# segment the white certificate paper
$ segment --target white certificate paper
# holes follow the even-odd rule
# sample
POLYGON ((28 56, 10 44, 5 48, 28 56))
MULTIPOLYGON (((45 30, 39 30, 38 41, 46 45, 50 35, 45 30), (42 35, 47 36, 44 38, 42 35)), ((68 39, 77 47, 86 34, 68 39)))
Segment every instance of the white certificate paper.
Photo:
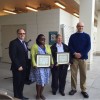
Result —
POLYGON ((63 52, 65 53, 57 53, 57 64, 68 64, 69 62, 69 53, 63 52))
POLYGON ((37 67, 50 67, 50 62, 51 58, 50 60, 51 56, 47 54, 48 55, 44 54, 42 55, 37 55, 37 67))

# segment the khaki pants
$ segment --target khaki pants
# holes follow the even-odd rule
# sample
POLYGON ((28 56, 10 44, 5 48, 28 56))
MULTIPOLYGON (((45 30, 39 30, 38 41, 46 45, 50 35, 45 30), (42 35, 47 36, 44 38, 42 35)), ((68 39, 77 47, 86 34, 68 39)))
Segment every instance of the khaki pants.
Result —
POLYGON ((85 92, 86 90, 86 68, 87 70, 86 65, 86 60, 78 59, 73 59, 73 64, 71 66, 71 88, 74 90, 76 90, 77 80, 77 76, 78 70, 79 68, 80 76, 80 85, 81 91, 85 92))

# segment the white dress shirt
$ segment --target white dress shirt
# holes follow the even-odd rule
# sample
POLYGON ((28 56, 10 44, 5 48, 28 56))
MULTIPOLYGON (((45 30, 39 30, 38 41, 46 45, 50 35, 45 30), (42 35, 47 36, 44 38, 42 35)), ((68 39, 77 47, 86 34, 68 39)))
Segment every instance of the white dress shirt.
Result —
POLYGON ((62 44, 58 44, 57 42, 56 46, 57 48, 57 52, 64 52, 64 49, 62 44))

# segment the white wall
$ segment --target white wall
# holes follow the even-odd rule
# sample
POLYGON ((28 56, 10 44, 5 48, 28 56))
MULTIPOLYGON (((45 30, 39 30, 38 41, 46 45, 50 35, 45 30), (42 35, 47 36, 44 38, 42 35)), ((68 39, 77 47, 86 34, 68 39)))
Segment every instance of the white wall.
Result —
POLYGON ((79 18, 76 17, 72 15, 67 12, 63 11, 65 10, 60 9, 60 24, 59 22, 60 29, 60 33, 64 34, 63 35, 64 43, 68 44, 69 39, 70 35, 74 33, 75 31, 76 33, 76 25, 79 21, 79 18))
MULTIPOLYGON (((1 34, 1 25, 13 25, 26 24, 26 30, 28 35, 27 36, 27 42, 30 38, 32 41, 31 43, 30 41, 30 46, 35 42, 37 35, 37 34, 41 34, 41 33, 45 35, 46 37, 46 43, 48 43, 49 39, 48 40, 49 34, 48 36, 49 31, 56 31, 60 32, 61 30, 60 31, 60 26, 61 24, 65 24, 67 26, 75 27, 76 25, 76 23, 78 20, 79 19, 66 12, 60 9, 54 9, 52 10, 39 11, 37 14, 36 12, 28 13, 14 15, 4 16, 0 17, 0 36, 1 34)), ((2 57, 2 53, 1 48, 2 50, 1 38, 0 41, 0 57, 2 57)), ((7 35, 8 37, 8 34, 7 35)))
POLYGON ((55 9, 53 10, 41 11, 37 13, 38 27, 37 31, 38 31, 39 34, 42 33, 46 36, 46 40, 47 44, 49 40, 48 38, 49 36, 48 35, 49 31, 58 31, 59 34, 61 31, 61 25, 64 24, 66 26, 74 27, 74 32, 76 29, 76 25, 79 20, 78 18, 72 15, 61 9, 55 9))
MULTIPOLYGON (((37 14, 33 12, 31 13, 20 14, 14 15, 4 16, 0 17, 0 29, 1 27, 1 25, 13 25, 26 24, 27 30, 26 28, 27 31, 27 35, 28 33, 27 38, 28 41, 31 37, 32 41, 33 39, 32 44, 35 40, 35 39, 37 32, 36 16, 36 15, 37 14)), ((0 44, 1 44, 0 47, 0 57, 2 57, 2 50, 1 52, 2 48, 2 43, 1 42, 2 42, 0 38, 0 44)), ((1 30, 0 31, 0 36, 1 34, 1 30)), ((9 36, 8 33, 7 36, 9 36)), ((5 41, 7 41, 6 39, 5 41)))
POLYGON ((60 25, 63 24, 67 26, 70 26, 75 28, 76 30, 76 25, 79 21, 79 18, 76 17, 65 11, 61 9, 60 10, 60 25))
POLYGON ((59 9, 52 9, 54 10, 50 10, 42 11, 38 12, 38 17, 37 15, 38 19, 37 17, 38 21, 38 33, 40 34, 41 33, 45 35, 46 37, 46 43, 50 42, 49 41, 49 37, 48 39, 49 35, 48 33, 51 31, 59 31, 59 9))
POLYGON ((99 45, 100 41, 100 11, 98 11, 98 20, 97 31, 97 35, 96 46, 96 50, 99 54, 100 52, 100 43, 99 45))
MULTIPOLYGON (((48 44, 48 32, 51 31, 59 31, 59 23, 58 25, 59 21, 59 9, 55 9, 51 10, 41 11, 37 13, 36 12, 21 14, 14 15, 4 16, 0 17, 0 29, 1 27, 1 25, 13 25, 26 24, 26 30, 28 35, 27 36, 27 42, 30 38, 32 41, 31 43, 30 41, 30 48, 31 46, 35 41, 38 33, 39 35, 40 33, 44 34, 46 37, 46 41, 48 44)), ((1 58, 2 56, 2 46, 1 42, 2 42, 0 38, 0 56, 1 58)), ((0 36, 1 38, 1 30, 0 31, 0 36)), ((8 34, 7 35, 8 37, 8 34)))
POLYGON ((93 53, 97 52, 96 51, 96 46, 98 42, 97 41, 97 27, 94 26, 93 35, 93 53))

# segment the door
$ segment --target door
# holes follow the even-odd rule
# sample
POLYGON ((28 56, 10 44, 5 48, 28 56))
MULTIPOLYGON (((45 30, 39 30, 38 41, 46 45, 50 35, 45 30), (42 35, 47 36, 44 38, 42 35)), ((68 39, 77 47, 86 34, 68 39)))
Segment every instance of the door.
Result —
POLYGON ((17 32, 16 34, 17 29, 22 28, 26 29, 26 25, 18 24, 20 25, 2 25, 1 28, 1 35, 2 39, 1 37, 2 45, 2 55, 1 62, 4 62, 11 63, 9 56, 9 45, 10 41, 16 38, 17 38, 17 32))

